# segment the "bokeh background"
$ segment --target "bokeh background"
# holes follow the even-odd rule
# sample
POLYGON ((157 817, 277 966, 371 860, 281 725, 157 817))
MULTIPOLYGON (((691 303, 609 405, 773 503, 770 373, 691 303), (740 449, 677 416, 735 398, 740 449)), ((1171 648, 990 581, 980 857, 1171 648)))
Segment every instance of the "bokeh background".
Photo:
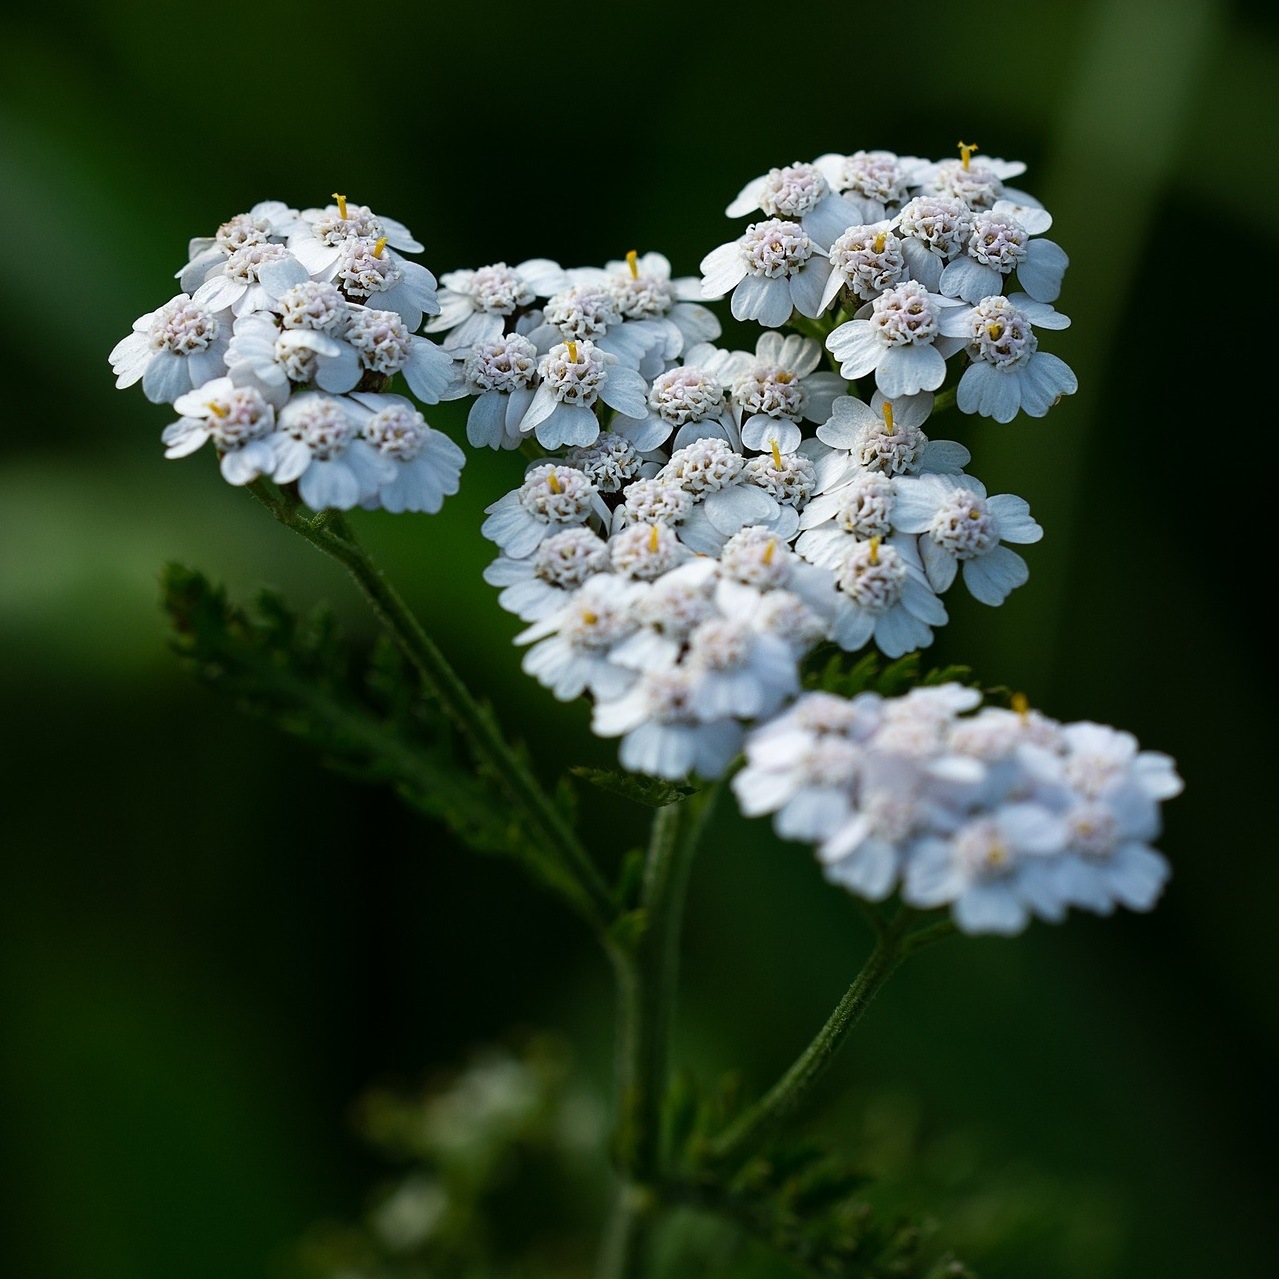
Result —
MULTIPOLYGON (((358 597, 339 571, 220 480, 211 456, 162 460, 163 407, 114 389, 106 355, 136 317, 168 299, 188 241, 263 198, 322 205, 337 189, 411 225, 434 272, 543 255, 578 266, 657 248, 685 275, 732 232, 722 210, 744 182, 769 167, 862 147, 947 156, 959 137, 1030 166, 1020 184, 1046 202, 1072 261, 1059 305, 1075 322, 1050 343, 1079 373, 1080 392, 1040 421, 953 423, 990 490, 1025 494, 1048 536, 1028 553, 1032 579, 997 612, 958 600, 932 654, 1024 691, 1049 715, 1114 723, 1177 759, 1188 789, 1165 810, 1173 877, 1158 910, 941 946, 894 978, 824 1092, 822 1121, 895 1177, 986 1279, 1249 1279, 1273 1271, 1275 992, 1274 681, 1268 617, 1273 586, 1270 362, 1279 20, 1262 0, 1058 0, 1003 9, 740 5, 370 7, 284 1, 263 8, 48 2, 0 17, 0 204, 7 294, 1 312, 6 421, 0 437, 0 722, 4 746, 0 945, 0 1270, 16 1279, 272 1279, 313 1223, 357 1214, 381 1168, 351 1127, 352 1103, 368 1086, 458 1066, 474 1048, 531 1027, 565 1037, 586 1086, 606 1090, 612 1008, 607 972, 577 921, 508 866, 465 853, 382 794, 325 773, 303 747, 238 714, 177 667, 159 607, 159 571, 171 559, 202 569, 242 601, 264 584, 337 613, 357 644, 373 635, 358 597)), ((867 940, 853 902, 824 885, 810 856, 725 808, 693 879, 676 1057, 706 1079, 735 1066, 763 1087, 805 1041, 855 972, 867 940)), ((469 459, 461 492, 438 517, 359 514, 353 521, 466 676, 534 746, 542 768, 610 761, 580 706, 561 707, 519 671, 513 623, 480 580, 482 508, 515 482, 510 455, 469 459)), ((637 811, 597 810, 591 834, 604 859, 633 837, 637 811)))

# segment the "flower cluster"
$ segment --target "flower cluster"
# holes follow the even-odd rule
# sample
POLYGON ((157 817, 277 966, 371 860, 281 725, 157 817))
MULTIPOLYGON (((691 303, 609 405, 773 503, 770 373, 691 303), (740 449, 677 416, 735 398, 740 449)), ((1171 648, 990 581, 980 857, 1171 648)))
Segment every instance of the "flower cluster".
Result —
POLYGON ((1131 734, 1090 722, 1061 724, 1029 709, 1019 698, 1013 708, 983 705, 979 691, 954 683, 920 688, 891 699, 867 691, 850 698, 808 691, 745 739, 745 763, 731 783, 744 814, 771 814, 775 831, 784 838, 812 842, 827 879, 874 902, 898 890, 906 903, 921 908, 946 907, 963 932, 1016 934, 1034 917, 1056 923, 1073 907, 1109 915, 1117 905, 1145 911, 1155 903, 1170 872, 1166 860, 1149 845, 1161 830, 1160 802, 1179 794, 1182 783, 1169 756, 1140 748, 1131 734))
POLYGON ((264 202, 222 224, 213 237, 191 240, 188 263, 175 274, 182 292, 137 321, 109 357, 120 388, 140 383, 148 400, 171 404, 180 417, 162 432, 167 457, 187 456, 211 439, 227 482, 240 486, 263 477, 296 486, 302 500, 314 509, 384 508, 391 511, 435 512, 458 487, 465 454, 447 435, 431 427, 411 399, 389 390, 398 374, 416 399, 430 406, 466 392, 451 354, 414 331, 440 310, 436 279, 425 267, 401 255, 423 249, 403 225, 336 196, 336 205, 298 211, 276 201, 264 202))

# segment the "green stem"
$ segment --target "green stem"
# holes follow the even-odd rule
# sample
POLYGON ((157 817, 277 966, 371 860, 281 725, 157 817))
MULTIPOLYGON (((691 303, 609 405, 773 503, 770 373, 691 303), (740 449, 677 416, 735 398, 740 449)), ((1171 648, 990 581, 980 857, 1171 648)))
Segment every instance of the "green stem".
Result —
POLYGON ((929 944, 955 933, 949 919, 905 935, 905 928, 915 912, 903 909, 892 922, 880 930, 872 953, 819 1032, 773 1087, 761 1099, 714 1140, 707 1151, 707 1164, 727 1170, 745 1163, 771 1135, 809 1097, 830 1066, 839 1048, 900 962, 929 944))
POLYGON ((615 1154, 621 1178, 597 1267, 598 1279, 629 1279, 643 1272, 658 1196, 656 1190, 663 1168, 663 1105, 667 1089, 670 1045, 679 965, 679 938, 693 857, 720 787, 714 786, 687 799, 655 811, 640 894, 638 938, 629 949, 619 944, 613 952, 618 983, 617 1085, 618 1107, 615 1154))
POLYGON ((477 760, 501 786, 532 836, 554 855, 566 874, 559 886, 602 937, 617 914, 613 896, 565 818, 516 751, 511 748, 491 714, 478 703, 340 516, 329 514, 308 515, 301 504, 258 481, 245 487, 281 522, 347 569, 385 628, 418 673, 427 691, 435 698, 473 750, 477 760))

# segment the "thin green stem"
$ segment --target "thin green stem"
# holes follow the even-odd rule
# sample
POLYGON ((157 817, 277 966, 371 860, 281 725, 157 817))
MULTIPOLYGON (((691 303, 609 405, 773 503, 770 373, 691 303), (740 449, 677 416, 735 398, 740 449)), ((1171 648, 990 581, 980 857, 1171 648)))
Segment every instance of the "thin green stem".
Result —
POLYGON ((473 750, 476 759, 496 781, 521 817, 529 834, 554 855, 566 874, 558 885, 601 936, 605 935, 617 911, 613 897, 593 862, 556 805, 516 751, 512 749, 492 715, 477 702, 382 572, 378 569, 340 516, 329 514, 309 515, 301 504, 258 481, 246 487, 282 523, 347 569, 385 628, 418 673, 427 692, 435 698, 473 750))
POLYGON ((809 1097, 830 1066, 840 1046, 865 1013, 873 998, 903 960, 933 943, 956 933, 949 919, 907 933, 907 926, 916 913, 905 909, 886 925, 879 925, 873 952, 817 1035, 771 1089, 712 1142, 707 1153, 707 1165, 726 1169, 743 1164, 789 1116, 809 1097))
POLYGON ((599 1258, 598 1279, 626 1279, 642 1273, 657 1202, 655 1188, 663 1171, 663 1105, 668 1086, 669 1055, 679 964, 679 940, 692 860, 720 787, 714 786, 689 798, 655 810, 640 895, 638 937, 630 948, 619 946, 613 950, 618 983, 617 1083, 618 1105, 615 1155, 621 1181, 599 1258))

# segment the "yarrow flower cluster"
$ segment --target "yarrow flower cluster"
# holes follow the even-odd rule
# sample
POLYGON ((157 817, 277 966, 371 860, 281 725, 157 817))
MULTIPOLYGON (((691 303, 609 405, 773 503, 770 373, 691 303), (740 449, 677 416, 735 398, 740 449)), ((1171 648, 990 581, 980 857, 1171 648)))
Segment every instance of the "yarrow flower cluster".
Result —
POLYGON ((416 331, 426 315, 440 312, 435 278, 427 268, 400 255, 423 249, 403 225, 335 195, 336 205, 299 211, 277 201, 264 202, 222 224, 214 236, 190 241, 188 262, 175 273, 183 292, 139 319, 109 357, 120 388, 140 382, 148 400, 170 404, 180 416, 161 434, 168 458, 187 456, 211 439, 225 480, 239 486, 264 478, 296 489, 312 509, 383 508, 392 511, 436 512, 458 488, 465 455, 446 433, 431 427, 414 401, 392 389, 398 375, 417 400, 428 406, 466 394, 453 356, 416 331))
POLYGON ((781 836, 814 842, 829 878, 874 901, 896 891, 917 907, 947 907, 966 931, 1016 932, 1032 917, 1058 919, 1069 909, 1148 908, 1168 870, 1152 848, 1160 802, 1180 789, 1171 762, 1098 725, 1058 725, 1028 711, 985 706, 969 687, 921 688, 898 699, 805 692, 811 657, 829 651, 901 657, 931 645, 953 588, 996 607, 1030 576, 1023 550, 1044 535, 1023 497, 986 490, 963 443, 935 435, 932 416, 950 406, 979 419, 1039 418, 1077 387, 1073 371, 1039 341, 1070 322, 1056 307, 1068 257, 1046 234, 1053 218, 1030 194, 1006 184, 1026 169, 961 143, 959 158, 934 161, 880 150, 824 155, 752 178, 725 209, 750 225, 703 257, 698 276, 679 276, 662 253, 632 251, 600 268, 536 258, 433 274, 409 257, 423 247, 402 224, 347 201, 302 211, 268 200, 190 244, 175 297, 140 319, 110 354, 115 378, 180 415, 161 434, 168 458, 189 455, 210 440, 228 483, 274 482, 314 509, 434 512, 459 488, 464 451, 418 407, 468 400, 463 430, 470 447, 522 453, 520 482, 486 509, 482 532, 498 549, 483 575, 518 620, 523 669, 561 700, 588 698, 593 732, 616 740, 624 768, 668 780, 732 778, 743 812, 772 815, 781 836), (726 343, 711 303, 726 300, 733 318, 762 326, 754 345, 726 343))
POLYGON ((1107 915, 1119 906, 1145 911, 1155 904, 1169 875, 1168 863, 1151 845, 1161 829, 1160 803, 1180 793, 1183 784, 1169 756, 1140 748, 1131 734, 1091 722, 1061 724, 1031 710, 1020 698, 1012 708, 981 704, 980 691, 951 682, 887 698, 868 691, 849 698, 808 691, 746 737, 744 764, 731 783, 744 814, 770 814, 779 836, 811 842, 827 879, 873 902, 897 890, 907 904, 922 908, 945 907, 964 932, 1014 934, 1034 918, 1059 922, 1072 907, 1107 915))

